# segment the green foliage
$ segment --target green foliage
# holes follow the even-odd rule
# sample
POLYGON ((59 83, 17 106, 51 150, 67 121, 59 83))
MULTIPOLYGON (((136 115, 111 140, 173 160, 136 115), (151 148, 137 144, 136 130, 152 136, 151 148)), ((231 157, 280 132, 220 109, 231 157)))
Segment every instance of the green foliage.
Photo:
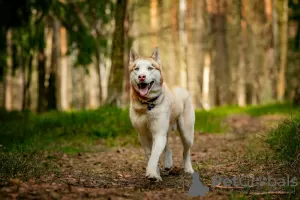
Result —
MULTIPOLYGON (((128 109, 123 109, 108 106, 95 110, 91 110, 71 112, 51 112, 38 115, 28 111, 18 112, 7 112, 0 109, 0 136, 1 138, 0 145, 2 145, 4 151, 32 151, 36 149, 55 150, 61 150, 70 153, 74 153, 88 150, 98 139, 105 139, 106 144, 111 145, 119 144, 115 138, 119 137, 123 138, 121 146, 127 143, 137 143, 137 137, 129 119, 128 109)), ((196 111, 196 118, 195 129, 197 132, 214 133, 220 133, 226 131, 226 127, 223 122, 226 117, 233 114, 247 113, 253 116, 278 113, 289 114, 293 112, 297 113, 297 109, 293 108, 290 104, 272 104, 274 105, 259 106, 242 108, 238 107, 226 107, 216 108, 209 111, 196 111)))
POLYGON ((245 113, 251 116, 259 116, 271 114, 284 114, 293 116, 300 113, 300 107, 296 107, 289 103, 279 103, 275 104, 271 104, 255 106, 249 106, 244 108, 236 106, 230 106, 214 108, 209 111, 196 111, 196 117, 195 130, 198 131, 212 133, 220 133, 226 131, 226 126, 222 123, 225 118, 230 115, 236 114, 240 114, 245 113))
POLYGON ((299 159, 300 155, 300 115, 299 115, 283 122, 275 129, 271 131, 266 141, 274 151, 278 157, 279 158, 283 160, 292 162, 296 160, 294 159, 299 159))
POLYGON ((134 131, 131 124, 128 113, 128 110, 124 110, 114 107, 104 107, 100 109, 93 111, 67 112, 51 112, 40 115, 27 112, 0 112, 0 131, 1 143, 4 147, 4 151, 18 151, 23 148, 27 150, 42 149, 62 149, 68 151, 79 151, 84 149, 86 144, 90 144, 97 139, 102 138, 114 138, 118 136, 126 136, 134 131))

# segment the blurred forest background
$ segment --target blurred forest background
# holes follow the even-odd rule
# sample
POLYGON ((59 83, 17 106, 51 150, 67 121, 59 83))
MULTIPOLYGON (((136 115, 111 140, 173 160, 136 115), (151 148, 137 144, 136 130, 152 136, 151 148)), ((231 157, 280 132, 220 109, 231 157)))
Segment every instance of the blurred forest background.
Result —
POLYGON ((150 56, 155 46, 160 48, 165 79, 169 85, 178 85, 186 88, 190 91, 197 108, 209 109, 217 106, 230 105, 237 105, 241 106, 261 104, 279 101, 292 101, 296 104, 300 104, 300 0, 294 0, 96 0, 14 0, 8 1, 0 0, 0 106, 8 110, 30 110, 41 112, 50 110, 91 109, 107 104, 125 106, 129 104, 128 56, 131 46, 141 55, 150 56))

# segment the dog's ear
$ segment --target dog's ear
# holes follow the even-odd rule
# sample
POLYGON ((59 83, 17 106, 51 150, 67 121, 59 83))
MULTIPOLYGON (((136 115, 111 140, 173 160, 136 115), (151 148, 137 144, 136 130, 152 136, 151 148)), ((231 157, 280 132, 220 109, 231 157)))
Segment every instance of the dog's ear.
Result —
POLYGON ((129 59, 129 63, 135 62, 133 61, 135 60, 140 57, 139 56, 131 47, 130 52, 129 59))
POLYGON ((160 56, 159 52, 158 47, 156 47, 153 52, 151 58, 155 60, 156 62, 160 64, 160 56))

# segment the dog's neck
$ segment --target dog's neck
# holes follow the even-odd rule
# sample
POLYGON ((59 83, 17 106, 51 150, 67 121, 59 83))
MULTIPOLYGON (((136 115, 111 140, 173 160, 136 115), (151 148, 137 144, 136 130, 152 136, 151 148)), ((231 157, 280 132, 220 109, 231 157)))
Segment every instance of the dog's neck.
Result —
POLYGON ((152 98, 145 97, 140 95, 138 91, 136 91, 134 87, 131 87, 131 93, 132 91, 131 97, 133 102, 134 101, 138 102, 143 105, 143 104, 147 105, 147 109, 150 111, 151 109, 155 107, 155 105, 159 104, 160 103, 156 101, 162 98, 159 98, 164 96, 163 93, 163 88, 161 88, 161 91, 157 94, 158 95, 152 98))

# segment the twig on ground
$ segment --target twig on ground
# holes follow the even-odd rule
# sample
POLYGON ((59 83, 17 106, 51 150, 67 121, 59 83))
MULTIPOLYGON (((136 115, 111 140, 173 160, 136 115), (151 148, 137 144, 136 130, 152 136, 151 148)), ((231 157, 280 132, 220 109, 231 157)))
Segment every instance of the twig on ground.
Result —
POLYGON ((292 194, 292 192, 278 191, 271 191, 267 192, 259 192, 249 193, 249 194, 258 196, 263 195, 279 195, 292 194))
POLYGON ((246 189, 251 187, 246 187, 232 186, 223 186, 219 185, 213 186, 211 184, 207 184, 208 186, 212 188, 227 189, 246 189))

